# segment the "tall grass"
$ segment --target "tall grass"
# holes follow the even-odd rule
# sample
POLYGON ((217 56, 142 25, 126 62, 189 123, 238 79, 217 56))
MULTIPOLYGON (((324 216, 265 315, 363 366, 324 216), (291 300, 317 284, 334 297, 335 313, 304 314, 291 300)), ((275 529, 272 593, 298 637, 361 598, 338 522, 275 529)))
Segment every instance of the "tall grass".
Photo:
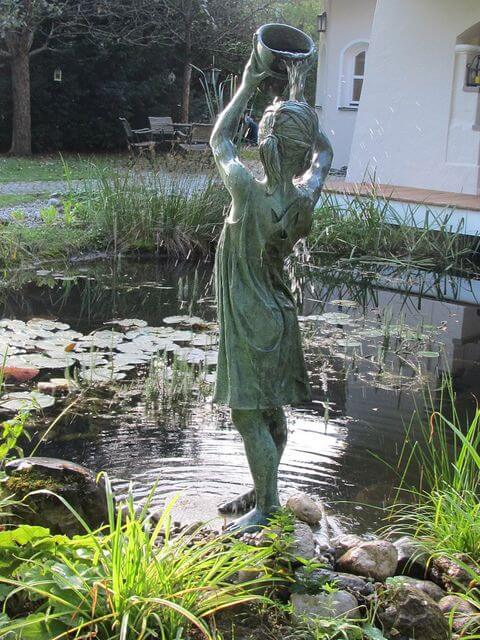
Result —
POLYGON ((422 429, 420 439, 412 439, 414 431, 411 429, 399 459, 398 467, 401 472, 400 487, 395 504, 389 516, 392 521, 394 531, 412 535, 423 543, 432 554, 465 554, 480 568, 480 410, 477 406, 469 423, 465 426, 464 418, 459 415, 455 407, 455 398, 451 378, 446 376, 441 386, 439 400, 440 410, 431 411, 427 428, 422 429), (414 485, 407 478, 412 471, 420 481, 414 485))
POLYGON ((140 514, 136 514, 131 495, 126 503, 126 513, 114 510, 114 497, 107 477, 106 486, 110 521, 104 531, 92 532, 77 514, 62 500, 85 527, 86 535, 71 540, 60 536, 17 568, 13 577, 0 576, 0 582, 11 589, 3 611, 9 611, 9 600, 20 593, 28 599, 24 614, 18 614, 1 626, 2 637, 47 637, 53 640, 76 637, 104 640, 181 640, 190 636, 190 630, 195 627, 201 638, 212 639, 217 637, 213 618, 216 612, 241 603, 268 600, 253 593, 272 579, 265 566, 272 553, 270 547, 252 547, 224 536, 199 539, 199 528, 174 536, 171 524, 171 502, 154 527, 147 516, 148 501, 140 514), (235 579, 239 570, 259 571, 262 576, 241 585, 235 579))
MULTIPOLYGON (((230 198, 215 173, 199 173, 192 170, 184 163, 169 159, 168 171, 159 165, 157 171, 115 170, 108 166, 91 163, 89 175, 83 172, 84 179, 80 194, 78 184, 71 180, 72 172, 67 162, 64 166, 64 176, 71 185, 71 192, 65 203, 65 214, 51 216, 38 225, 30 226, 20 220, 2 226, 0 237, 0 262, 7 264, 14 262, 69 257, 75 254, 96 251, 117 254, 139 251, 177 258, 187 258, 194 254, 211 255, 219 235, 230 198)), ((418 220, 418 212, 414 205, 408 208, 404 217, 397 213, 389 198, 376 198, 373 191, 370 196, 343 199, 334 194, 325 194, 315 213, 313 229, 308 239, 308 254, 314 261, 362 262, 412 267, 440 271, 478 271, 473 256, 479 245, 478 240, 465 236, 462 223, 453 225, 452 211, 436 214, 428 209, 423 220, 418 220)))
POLYGON ((219 234, 228 198, 225 189, 210 177, 186 175, 173 176, 165 174, 137 174, 133 171, 118 173, 103 170, 92 174, 92 179, 85 182, 85 189, 78 207, 78 215, 92 231, 104 248, 116 254, 133 250, 155 250, 160 254, 176 257, 186 257, 195 252, 209 254, 219 234))
POLYGON ((403 217, 394 209, 389 198, 376 198, 374 193, 365 197, 353 197, 349 200, 341 199, 335 194, 330 193, 323 196, 320 207, 315 211, 314 224, 309 245, 313 257, 323 258, 327 253, 350 260, 377 262, 435 270, 466 269, 475 269, 472 259, 474 252, 480 248, 479 240, 464 235, 463 223, 453 224, 451 212, 446 211, 439 215, 428 209, 423 220, 419 221, 416 206, 409 206, 403 217))

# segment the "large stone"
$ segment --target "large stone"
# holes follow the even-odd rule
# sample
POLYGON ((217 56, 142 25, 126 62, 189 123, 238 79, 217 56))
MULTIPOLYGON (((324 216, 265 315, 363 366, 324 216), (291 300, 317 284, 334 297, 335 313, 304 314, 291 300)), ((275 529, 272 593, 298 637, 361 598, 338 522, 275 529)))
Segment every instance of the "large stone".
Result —
POLYGON ((341 535, 334 537, 331 542, 332 546, 335 550, 335 557, 338 558, 354 547, 358 546, 364 542, 364 540, 358 536, 353 534, 341 534, 341 535))
POLYGON ((296 518, 312 526, 316 525, 321 521, 323 513, 321 508, 314 500, 304 493, 298 493, 289 497, 286 504, 287 508, 292 511, 296 518))
POLYGON ((428 556, 422 549, 419 543, 409 536, 404 536, 393 543, 397 550, 398 558, 397 573, 402 574, 416 578, 423 579, 426 574, 426 568, 428 556))
POLYGON ((453 559, 446 556, 433 557, 429 567, 429 578, 445 590, 455 589, 459 587, 468 587, 472 581, 472 574, 462 565, 468 565, 469 561, 468 556, 458 556, 458 563, 453 559))
POLYGON ((457 596, 449 595, 442 598, 438 604, 440 609, 451 621, 453 631, 462 635, 470 634, 478 634, 480 631, 480 612, 469 602, 457 596))
POLYGON ((418 579, 407 576, 396 576, 394 579, 397 584, 401 583, 406 585, 411 586, 421 591, 431 597, 434 601, 439 602, 445 595, 445 593, 438 585, 431 581, 418 579))
POLYGON ((84 528, 71 512, 56 496, 63 498, 91 528, 96 528, 108 521, 108 512, 103 478, 97 483, 95 473, 82 466, 65 460, 43 457, 30 457, 18 459, 8 462, 5 468, 7 478, 5 482, 6 491, 15 495, 18 500, 24 498, 25 507, 15 507, 15 513, 23 523, 48 527, 52 533, 72 535, 85 533, 84 528), (57 495, 39 493, 26 497, 31 491, 47 490, 57 495))
POLYGON ((448 624, 441 610, 431 598, 423 592, 410 586, 404 585, 390 585, 379 594, 377 613, 378 619, 386 633, 392 638, 402 638, 420 640, 450 640, 451 636, 448 624))
POLYGON ((359 619, 361 615, 356 598, 347 591, 340 590, 328 593, 324 592, 314 595, 293 593, 291 597, 291 602, 293 610, 293 617, 296 622, 307 622, 319 618, 333 618, 342 616, 351 619, 359 619))
POLYGON ((288 550, 289 553, 296 558, 301 558, 307 560, 312 560, 315 556, 315 540, 311 528, 306 524, 300 521, 296 520, 294 525, 293 540, 288 550))
POLYGON ((321 591, 326 583, 332 584, 339 589, 348 591, 354 595, 357 599, 367 597, 373 594, 375 590, 373 583, 364 578, 353 574, 344 573, 322 568, 310 571, 305 567, 300 567, 295 573, 295 584, 292 590, 297 593, 305 593, 316 594, 321 591))
POLYGON ((352 573, 369 577, 379 581, 384 581, 385 579, 394 575, 397 567, 397 551, 393 544, 385 540, 374 540, 363 542, 357 546, 352 548, 340 557, 337 562, 337 568, 345 572, 352 573))

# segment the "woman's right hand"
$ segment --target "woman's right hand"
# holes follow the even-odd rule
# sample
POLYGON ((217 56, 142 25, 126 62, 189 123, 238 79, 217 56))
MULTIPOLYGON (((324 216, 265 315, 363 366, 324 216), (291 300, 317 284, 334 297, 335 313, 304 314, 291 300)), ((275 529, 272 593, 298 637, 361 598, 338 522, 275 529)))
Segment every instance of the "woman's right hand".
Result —
POLYGON ((257 56, 255 43, 254 41, 254 47, 251 54, 243 73, 243 82, 248 85, 256 87, 266 78, 270 75, 261 65, 259 61, 257 56))

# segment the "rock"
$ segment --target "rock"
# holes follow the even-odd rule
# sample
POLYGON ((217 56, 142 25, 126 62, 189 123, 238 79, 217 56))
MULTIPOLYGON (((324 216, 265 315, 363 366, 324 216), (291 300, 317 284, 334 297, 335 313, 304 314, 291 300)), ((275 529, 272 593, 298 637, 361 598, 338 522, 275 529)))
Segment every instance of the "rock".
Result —
POLYGON ((419 543, 409 536, 404 536, 393 543, 397 550, 398 558, 397 573, 421 579, 425 577, 426 573, 426 566, 428 558, 427 554, 423 551, 419 543))
POLYGON ((286 504, 287 508, 292 511, 296 518, 312 526, 318 524, 322 518, 323 513, 321 508, 314 500, 304 493, 298 493, 289 497, 286 504))
POLYGON ((335 554, 336 558, 338 558, 354 547, 358 546, 364 542, 364 540, 358 536, 351 534, 342 534, 342 535, 334 537, 331 542, 332 546, 335 550, 335 554))
MULTIPOLYGON (((449 557, 443 556, 433 557, 429 567, 428 577, 442 588, 448 590, 459 587, 467 587, 471 584, 473 579, 471 574, 462 566, 449 557)), ((469 560, 467 556, 458 555, 458 560, 468 565, 469 560)))
POLYGON ((439 602, 445 595, 445 593, 438 585, 431 581, 418 579, 407 576, 395 576, 394 581, 398 584, 402 583, 415 588, 425 593, 432 598, 435 602, 439 602))
POLYGON ((425 593, 408 585, 389 585, 384 591, 379 593, 377 616, 385 632, 392 638, 413 638, 417 640, 450 640, 451 636, 448 623, 437 604, 425 593))
POLYGON ((471 603, 457 596, 449 595, 442 598, 438 604, 440 609, 451 621, 453 631, 462 635, 468 632, 468 634, 476 634, 480 632, 480 613, 471 603))
POLYGON ((352 548, 340 557, 337 562, 337 568, 348 573, 352 573, 369 577, 379 581, 384 581, 385 579, 394 575, 397 567, 397 551, 393 544, 385 540, 378 540, 363 542, 358 546, 352 548))
POLYGON ((43 393, 47 393, 52 395, 56 395, 67 392, 73 387, 73 383, 69 380, 65 378, 51 378, 49 382, 45 381, 39 382, 37 386, 38 391, 43 393))
POLYGON ((315 554, 315 540, 312 531, 308 525, 300 521, 296 520, 295 522, 293 536, 293 541, 288 550, 290 554, 297 558, 299 557, 308 560, 314 559, 315 554))
MULTIPOLYGON (((7 478, 5 484, 6 490, 18 499, 24 498, 30 491, 49 490, 66 500, 71 506, 87 523, 92 528, 97 528, 109 520, 103 478, 97 483, 95 474, 87 468, 69 461, 44 457, 31 457, 17 459, 7 463, 5 467, 7 478)), ((36 494, 25 499, 25 506, 15 507, 15 515, 21 518, 22 523, 48 527, 53 534, 61 534, 72 535, 85 533, 84 528, 56 496, 45 494, 36 494)))
POLYGON ((47 202, 48 207, 49 206, 52 206, 56 208, 59 208, 63 206, 63 205, 60 199, 57 197, 52 196, 47 202))
POLYGON ((294 593, 291 597, 291 602, 293 610, 293 618, 297 623, 301 623, 318 618, 333 618, 342 616, 352 619, 357 619, 361 617, 357 601, 355 597, 346 591, 340 590, 329 593, 323 592, 315 595, 301 594, 294 593))
POLYGON ((305 593, 316 594, 320 592, 326 583, 334 584, 336 588, 348 591, 354 595, 357 599, 366 597, 373 594, 375 590, 373 584, 366 579, 352 574, 338 572, 322 568, 310 571, 305 567, 300 567, 295 573, 295 584, 292 590, 297 593, 305 593))

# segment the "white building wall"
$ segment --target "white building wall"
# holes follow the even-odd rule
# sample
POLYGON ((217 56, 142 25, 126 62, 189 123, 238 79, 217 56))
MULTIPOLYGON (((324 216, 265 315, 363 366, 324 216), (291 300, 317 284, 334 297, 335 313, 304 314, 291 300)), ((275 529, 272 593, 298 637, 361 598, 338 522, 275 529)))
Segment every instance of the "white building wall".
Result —
POLYGON ((341 91, 342 55, 345 49, 357 42, 369 42, 376 0, 325 0, 323 8, 327 11, 328 25, 326 33, 321 35, 319 47, 319 61, 317 83, 316 106, 320 121, 332 144, 334 151, 333 167, 339 168, 348 164, 357 114, 357 109, 342 109, 341 91))
POLYGON ((374 18, 366 77, 351 149, 347 179, 353 181, 361 181, 367 172, 380 183, 478 194, 480 134, 471 118, 478 101, 479 93, 454 93, 455 81, 458 92, 461 83, 459 58, 464 54, 456 48, 458 36, 480 21, 480 0, 378 0, 374 18), (469 149, 465 150, 464 145, 470 141, 469 149))

